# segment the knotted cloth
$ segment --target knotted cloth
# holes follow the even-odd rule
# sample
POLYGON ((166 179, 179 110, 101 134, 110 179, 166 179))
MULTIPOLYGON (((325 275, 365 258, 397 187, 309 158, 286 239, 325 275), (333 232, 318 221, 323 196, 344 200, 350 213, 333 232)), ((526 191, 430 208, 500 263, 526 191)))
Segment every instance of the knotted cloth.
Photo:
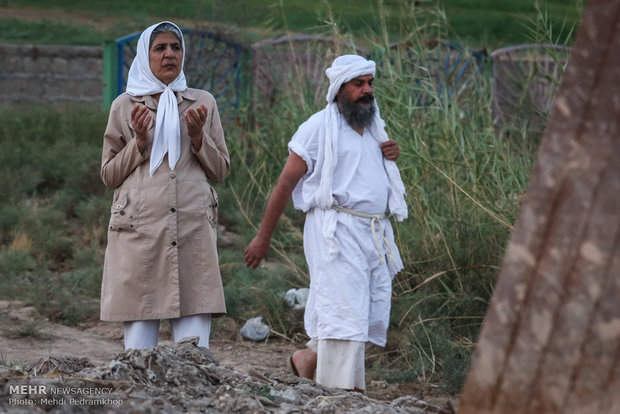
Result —
POLYGON ((161 164, 166 153, 168 153, 168 163, 172 171, 180 157, 180 126, 177 100, 174 92, 187 90, 187 86, 183 68, 185 53, 185 46, 181 31, 173 22, 165 21, 153 25, 144 30, 138 40, 136 57, 132 63, 129 71, 126 92, 134 96, 143 96, 161 93, 158 104, 153 142, 150 157, 150 176, 154 173, 161 164), (181 64, 181 71, 177 78, 167 85, 157 78, 151 70, 149 57, 150 41, 151 34, 155 28, 164 23, 169 23, 176 26, 181 37, 181 42, 183 50, 183 58, 181 64))
MULTIPOLYGON (((337 104, 334 100, 341 86, 345 83, 360 76, 369 75, 375 75, 376 67, 375 62, 356 55, 343 55, 334 60, 331 67, 325 70, 330 83, 326 98, 327 102, 325 120, 325 137, 321 140, 323 145, 322 151, 323 155, 320 183, 315 196, 315 202, 318 207, 327 210, 323 224, 323 234, 327 241, 329 255, 334 257, 338 250, 337 242, 334 236, 337 223, 337 212, 331 208, 335 202, 332 192, 332 181, 334 169, 338 158, 338 148, 341 118, 337 104)), ((388 199, 388 210, 390 214, 395 216, 398 222, 404 220, 408 214, 405 198, 405 188, 395 162, 383 158, 384 165, 390 184, 388 199)), ((375 112, 374 117, 368 129, 374 139, 381 143, 389 139, 385 130, 385 122, 381 119, 379 109, 374 99, 375 112)))

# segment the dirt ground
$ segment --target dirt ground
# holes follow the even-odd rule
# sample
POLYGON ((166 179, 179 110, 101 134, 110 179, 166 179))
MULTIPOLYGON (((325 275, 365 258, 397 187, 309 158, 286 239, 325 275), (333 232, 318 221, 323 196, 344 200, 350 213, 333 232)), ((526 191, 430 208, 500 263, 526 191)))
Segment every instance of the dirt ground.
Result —
MULTIPOLYGON (((19 302, 0 301, 0 367, 25 366, 43 358, 58 357, 86 358, 95 366, 105 366, 124 352, 122 343, 123 333, 121 324, 92 321, 75 328, 52 323, 41 317, 34 308, 25 306, 19 302)), ((291 378, 286 366, 286 359, 292 352, 303 347, 303 344, 294 344, 278 339, 257 343, 242 338, 237 332, 237 325, 232 321, 220 321, 217 326, 219 334, 211 338, 210 349, 220 366, 234 373, 262 378, 269 377, 291 378)), ((419 399, 433 407, 434 411, 401 411, 404 412, 426 412, 451 413, 456 405, 456 400, 439 396, 408 383, 397 384, 380 381, 370 381, 365 398, 372 399, 375 403, 388 404, 402 397, 419 399)), ((160 332, 160 345, 173 347, 168 324, 163 322, 160 332)), ((4 380, 4 384, 11 383, 11 379, 4 378, 0 369, 0 380, 4 380)))

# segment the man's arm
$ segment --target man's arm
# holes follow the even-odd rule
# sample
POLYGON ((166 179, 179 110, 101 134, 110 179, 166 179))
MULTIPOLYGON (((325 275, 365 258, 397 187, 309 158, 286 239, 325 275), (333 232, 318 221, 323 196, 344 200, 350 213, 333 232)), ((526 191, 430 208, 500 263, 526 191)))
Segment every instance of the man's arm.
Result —
POLYGON ((291 197, 292 192, 298 182, 305 173, 307 169, 306 162, 294 152, 291 152, 277 183, 268 201, 263 218, 256 236, 250 243, 246 249, 244 255, 246 266, 255 269, 267 253, 270 246, 270 241, 278 221, 282 213, 286 207, 291 197))

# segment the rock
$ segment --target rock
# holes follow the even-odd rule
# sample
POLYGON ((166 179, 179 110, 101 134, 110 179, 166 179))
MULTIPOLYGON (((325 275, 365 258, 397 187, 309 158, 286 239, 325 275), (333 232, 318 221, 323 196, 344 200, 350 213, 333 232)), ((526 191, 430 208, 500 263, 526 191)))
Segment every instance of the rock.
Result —
POLYGON ((387 381, 378 381, 374 380, 370 382, 370 387, 376 388, 380 388, 384 389, 388 388, 388 384, 387 381))

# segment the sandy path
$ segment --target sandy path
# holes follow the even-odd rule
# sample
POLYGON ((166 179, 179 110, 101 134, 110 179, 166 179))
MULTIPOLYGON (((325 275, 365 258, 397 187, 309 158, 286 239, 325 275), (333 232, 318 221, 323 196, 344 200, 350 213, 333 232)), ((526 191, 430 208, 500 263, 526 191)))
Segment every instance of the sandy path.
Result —
MULTIPOLYGON (((0 360, 21 364, 31 362, 39 358, 54 355, 68 355, 88 358, 95 364, 100 364, 112 359, 116 353, 123 351, 123 332, 121 323, 91 322, 77 328, 51 323, 40 317, 34 308, 24 306, 18 302, 0 301, 0 360)), ((211 350, 221 364, 244 371, 251 369, 261 372, 272 370, 286 370, 286 357, 297 348, 293 344, 269 343, 254 343, 250 341, 212 338, 210 344, 211 350)), ((160 343, 164 345, 172 344, 168 326, 161 324, 160 343)))

